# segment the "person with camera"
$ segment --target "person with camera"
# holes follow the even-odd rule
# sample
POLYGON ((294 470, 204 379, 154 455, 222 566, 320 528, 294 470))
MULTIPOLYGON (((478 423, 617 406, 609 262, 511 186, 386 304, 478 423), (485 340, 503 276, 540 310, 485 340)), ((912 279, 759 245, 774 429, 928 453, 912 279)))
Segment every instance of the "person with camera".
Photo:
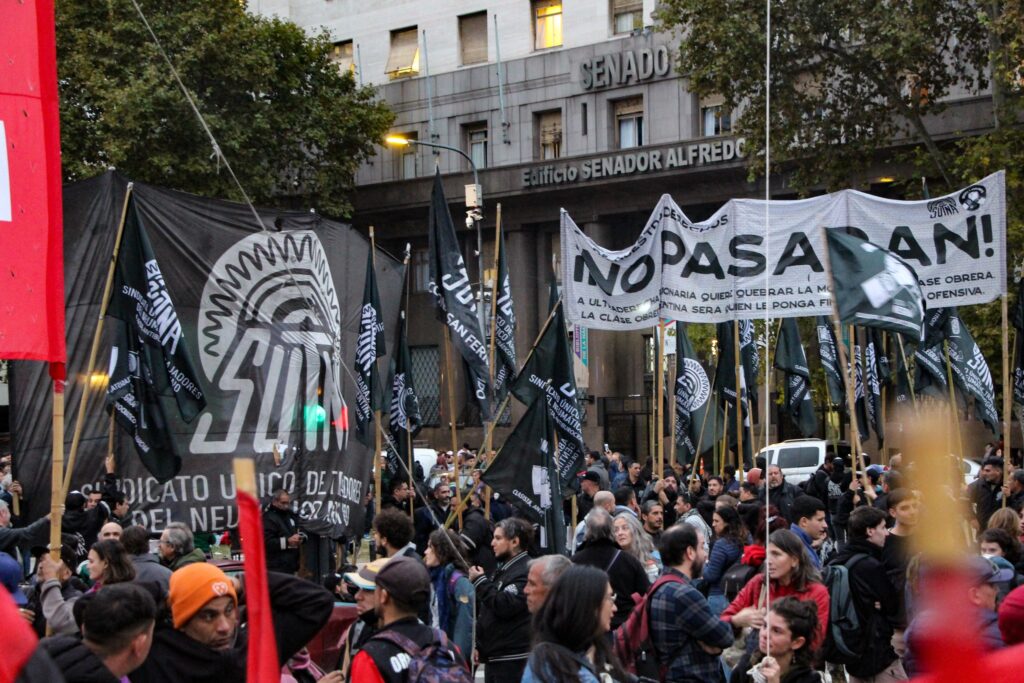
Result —
POLYGON ((299 570, 300 560, 300 548, 304 535, 299 529, 299 517, 291 508, 290 494, 284 488, 274 491, 272 501, 263 514, 264 537, 266 545, 266 561, 268 570, 291 574, 295 574, 299 570))

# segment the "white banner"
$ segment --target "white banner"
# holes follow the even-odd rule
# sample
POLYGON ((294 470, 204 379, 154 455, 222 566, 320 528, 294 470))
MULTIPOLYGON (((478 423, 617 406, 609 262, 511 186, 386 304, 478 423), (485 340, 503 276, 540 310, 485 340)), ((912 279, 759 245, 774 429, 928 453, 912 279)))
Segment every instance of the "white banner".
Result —
POLYGON ((770 233, 766 233, 765 200, 732 199, 706 221, 691 222, 669 195, 663 195, 637 241, 627 249, 615 251, 602 248, 585 235, 563 209, 561 221, 562 289, 568 320, 593 329, 628 330, 651 328, 662 318, 702 323, 769 317, 775 318, 831 315, 831 303, 825 267, 824 227, 845 227, 903 258, 915 269, 930 308, 988 303, 1006 291, 1005 174, 1002 170, 973 185, 937 199, 902 202, 848 190, 803 200, 769 201, 767 216, 770 233))

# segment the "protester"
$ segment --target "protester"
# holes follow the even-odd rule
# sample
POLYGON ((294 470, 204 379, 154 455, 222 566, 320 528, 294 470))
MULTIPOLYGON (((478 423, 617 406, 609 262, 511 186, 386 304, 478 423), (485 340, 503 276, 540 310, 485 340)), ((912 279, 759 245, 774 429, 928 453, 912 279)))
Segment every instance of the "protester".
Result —
MULTIPOLYGON (((615 514, 615 495, 608 491, 599 491, 595 494, 594 501, 594 508, 602 508, 610 513, 615 514)), ((590 513, 589 513, 579 522, 574 531, 571 547, 571 550, 574 554, 583 541, 586 530, 586 523, 590 513)), ((629 516, 636 518, 630 511, 629 516)))
POLYGON ((144 527, 136 525, 124 528, 121 539, 123 545, 130 558, 135 570, 135 582, 140 583, 152 582, 159 585, 163 592, 168 591, 171 570, 161 564, 156 556, 149 552, 148 533, 144 527))
POLYGON ((110 540, 100 540, 90 549, 88 557, 88 568, 89 578, 93 585, 91 590, 95 591, 107 585, 135 580, 135 570, 130 557, 120 541, 110 540))
POLYGON ((120 540, 122 535, 123 528, 119 522, 111 521, 103 525, 98 535, 98 540, 120 540))
POLYGON ((893 635, 898 622, 900 602, 896 589, 886 574, 882 561, 882 554, 888 534, 886 526, 886 513, 874 507, 862 507, 853 511, 848 522, 848 543, 830 560, 829 565, 845 567, 848 573, 850 590, 859 625, 859 639, 846 645, 859 656, 855 660, 845 665, 851 683, 889 683, 908 679, 892 645, 893 635))
POLYGON ((772 601, 770 617, 759 630, 757 650, 748 662, 744 662, 734 670, 729 683, 819 683, 822 679, 813 668, 815 653, 813 643, 815 636, 821 629, 815 604, 810 601, 802 601, 792 597, 785 597, 772 601))
POLYGON ((741 559, 744 548, 748 541, 749 535, 737 511, 733 508, 725 507, 714 512, 712 525, 716 538, 706 565, 703 571, 703 580, 707 590, 708 603, 713 614, 718 617, 730 603, 725 595, 722 584, 723 575, 733 564, 741 559))
POLYGON ((614 516, 622 512, 627 512, 634 515, 639 519, 640 510, 636 493, 634 489, 628 486, 623 486, 614 490, 615 505, 614 516))
POLYGON ((687 524, 691 526, 700 533, 704 546, 704 552, 706 556, 709 552, 710 546, 710 541, 713 535, 710 525, 705 521, 696 508, 694 504, 694 498, 692 494, 688 492, 679 492, 675 505, 675 511, 677 515, 676 525, 681 524, 687 524))
POLYGON ((390 485, 390 490, 382 497, 381 506, 381 511, 390 507, 398 510, 408 515, 410 514, 410 503, 415 497, 415 492, 410 486, 408 481, 403 478, 396 478, 391 480, 390 485))
POLYGON ((768 560, 765 564, 766 570, 751 579, 721 615, 722 620, 737 628, 752 627, 759 630, 764 624, 765 609, 763 595, 766 581, 770 582, 770 595, 774 598, 793 596, 802 600, 812 600, 818 605, 818 631, 812 645, 816 650, 823 643, 829 616, 829 593, 821 581, 821 577, 803 543, 794 533, 786 529, 780 529, 770 534, 767 550, 768 560))
POLYGON ((1024 542, 1024 521, 1019 513, 1011 507, 1006 507, 996 511, 989 519, 988 528, 1001 528, 1020 542, 1024 542))
POLYGON ((1012 474, 1010 480, 1004 488, 1003 494, 1007 499, 1007 507, 1019 513, 1024 509, 1024 469, 1016 469, 1012 474))
POLYGON ((570 560, 563 555, 551 554, 530 560, 528 564, 529 569, 524 592, 526 596, 527 606, 530 614, 536 614, 540 607, 544 603, 551 588, 558 579, 572 564, 570 560))
POLYGON ((487 571, 493 571, 496 565, 491 544, 493 537, 493 524, 486 517, 482 499, 478 493, 474 492, 470 496, 471 503, 464 513, 462 525, 459 537, 466 546, 468 552, 466 559, 469 565, 479 565, 487 571))
MULTIPOLYGON (((766 485, 768 489, 768 503, 778 508, 782 515, 788 520, 793 521, 790 509, 794 501, 801 493, 799 489, 785 480, 782 470, 778 465, 773 464, 768 467, 766 485)), ((763 486, 758 495, 759 500, 765 500, 765 492, 763 486)))
POLYGON ((347 630, 343 638, 343 646, 338 667, 344 676, 348 677, 353 659, 367 642, 378 630, 376 582, 376 577, 380 570, 389 560, 384 557, 368 563, 358 571, 348 572, 343 575, 343 583, 354 596, 356 606, 357 618, 347 630))
POLYGON ((978 479, 970 484, 968 488, 968 496, 974 510, 975 519, 971 521, 972 527, 977 531, 987 528, 988 519, 1002 504, 1002 484, 1004 468, 1004 462, 1002 457, 986 457, 983 462, 978 479))
POLYGON ((641 506, 641 519, 643 523, 643 529, 650 537, 653 542, 656 544, 663 530, 664 522, 664 513, 662 505, 660 501, 648 500, 641 506))
POLYGON ((601 479, 599 474, 594 471, 587 471, 580 479, 580 492, 577 498, 578 513, 586 517, 594 506, 595 497, 601 490, 601 479))
POLYGON ((153 599, 147 591, 133 584, 119 584, 84 599, 85 606, 81 613, 81 637, 59 636, 42 641, 42 645, 61 671, 67 683, 120 683, 144 663, 150 653, 157 610, 153 599))
POLYGON ((49 526, 50 514, 46 515, 26 526, 17 529, 11 528, 11 514, 7 503, 0 500, 0 552, 5 552, 13 554, 18 546, 27 543, 31 543, 45 533, 49 526))
POLYGON ((584 566, 574 566, 566 570, 553 586, 547 598, 533 618, 533 649, 521 680, 525 683, 561 683, 565 681, 579 681, 583 683, 599 683, 603 681, 626 682, 628 678, 613 654, 607 638, 615 608, 614 596, 606 574, 595 568, 584 566))
MULTIPOLYGON (((425 550, 431 532, 445 524, 452 511, 451 502, 451 487, 446 481, 440 480, 432 488, 433 498, 429 503, 416 509, 414 526, 415 530, 414 538, 416 552, 422 555, 425 550)), ((458 530, 459 526, 457 519, 450 527, 458 530)))
POLYGON ((379 555, 388 558, 399 556, 408 556, 418 560, 422 559, 413 543, 414 531, 413 524, 407 515, 393 508, 383 510, 374 517, 372 528, 372 535, 379 555))
MULTIPOLYGON (((245 577, 241 575, 232 580, 214 565, 203 562, 189 564, 175 571, 171 578, 167 602, 170 609, 173 627, 161 627, 156 630, 152 649, 144 664, 131 675, 131 683, 240 683, 245 682, 249 629, 240 627, 239 594, 244 595, 245 577)), ((267 572, 267 582, 279 662, 282 666, 322 628, 329 618, 334 602, 330 593, 321 587, 290 575, 267 572)))
POLYGON ((585 457, 585 463, 587 471, 595 472, 599 477, 600 490, 611 490, 611 483, 609 473, 602 459, 601 454, 597 451, 588 451, 585 457))
POLYGON ((86 551, 96 542, 99 531, 108 520, 110 511, 107 505, 100 500, 102 496, 99 492, 88 496, 78 491, 71 491, 65 497, 65 508, 61 522, 62 533, 77 534, 82 538, 86 551))
POLYGON ((661 573, 662 564, 654 543, 636 518, 631 515, 623 514, 614 518, 613 525, 615 540, 621 549, 632 555, 639 561, 646 571, 649 581, 653 583, 661 573))
POLYGON ((667 528, 676 522, 676 514, 674 508, 678 492, 678 481, 674 472, 670 469, 666 469, 663 476, 652 483, 644 495, 644 503, 655 500, 661 504, 663 511, 663 528, 667 528))
POLYGON ((822 556, 830 550, 825 547, 827 536, 826 506, 821 500, 812 496, 803 495, 795 497, 790 508, 791 531, 798 536, 805 546, 815 567, 820 570, 824 563, 822 556))
POLYGON ((184 524, 179 522, 170 522, 161 534, 158 549, 161 563, 173 572, 186 566, 197 563, 206 563, 205 554, 194 546, 194 537, 191 530, 184 524))
POLYGON ((525 592, 528 573, 528 550, 533 542, 533 529, 531 524, 519 518, 504 519, 496 525, 492 547, 499 566, 488 576, 480 566, 470 567, 469 576, 477 595, 477 647, 481 662, 485 662, 485 682, 490 683, 502 683, 519 681, 525 667, 530 645, 530 617, 525 592))
POLYGON ((920 503, 915 493, 909 489, 903 488, 890 492, 888 496, 889 516, 896 521, 887 536, 882 554, 882 561, 888 578, 896 590, 898 609, 894 622, 895 629, 893 643, 897 655, 901 657, 905 654, 905 642, 904 635, 909 619, 906 601, 907 597, 906 585, 909 565, 914 553, 912 543, 919 524, 920 503))
POLYGON ((665 566, 665 576, 680 579, 657 586, 650 596, 649 632, 661 669, 667 672, 666 680, 688 682, 717 681, 721 674, 721 667, 717 654, 733 643, 732 632, 728 625, 716 618, 703 595, 691 583, 700 577, 706 559, 700 532, 688 525, 677 525, 664 532, 659 545, 665 566))
MULTIPOLYGON (((61 545, 60 557, 52 576, 59 586, 60 597, 65 604, 72 604, 89 589, 88 585, 73 572, 78 561, 75 549, 69 545, 61 545)), ((52 575, 40 576, 38 569, 42 554, 47 553, 44 548, 37 558, 37 581, 26 591, 27 603, 23 608, 22 614, 27 618, 31 615, 31 622, 37 635, 41 637, 47 634, 47 622, 42 602, 42 592, 47 583, 44 578, 52 575)), ((54 629, 53 633, 64 632, 73 633, 76 625, 71 621, 61 630, 54 629)), ((20 577, 20 567, 18 571, 20 577)))
MULTIPOLYGON (((421 649, 431 645, 440 646, 434 630, 419 622, 416 616, 428 602, 430 593, 430 577, 423 563, 409 557, 396 557, 389 560, 378 572, 375 579, 377 598, 376 611, 380 628, 353 658, 349 680, 358 683, 366 682, 401 683, 409 680, 409 668, 413 658, 421 649)), ((444 653, 454 668, 466 667, 465 661, 455 650, 448 648, 444 653)))
POLYGON ((1024 642, 1024 585, 1010 592, 999 605, 998 614, 998 623, 1001 635, 1005 645, 1012 646, 1024 642))
MULTIPOLYGON (((73 595, 66 597, 64 575, 65 562, 53 560, 48 554, 40 558, 37 568, 37 579, 40 585, 39 596, 43 614, 48 630, 54 634, 70 634, 78 631, 74 615, 74 604, 81 597, 73 595)), ((86 593, 98 592, 103 586, 132 581, 135 577, 135 571, 129 556, 119 541, 97 541, 88 553, 88 576, 93 585, 86 593)))
POLYGON ((430 607, 431 627, 443 629, 450 641, 458 647, 461 654, 468 660, 473 652, 473 635, 474 589, 468 577, 467 551, 454 531, 439 529, 430 535, 424 559, 431 580, 430 607))
POLYGON ((293 574, 298 571, 300 563, 300 549, 303 537, 299 530, 300 517, 291 509, 291 496, 286 489, 278 489, 273 492, 271 501, 263 513, 263 528, 266 551, 266 566, 268 570, 293 574))
POLYGON ((606 511, 595 509, 587 522, 587 529, 583 545, 572 557, 573 564, 590 565, 606 572, 616 596, 616 605, 617 609, 612 621, 613 628, 617 628, 630 614, 634 606, 633 593, 641 596, 645 595, 650 585, 645 568, 636 557, 622 550, 615 542, 613 521, 606 511))

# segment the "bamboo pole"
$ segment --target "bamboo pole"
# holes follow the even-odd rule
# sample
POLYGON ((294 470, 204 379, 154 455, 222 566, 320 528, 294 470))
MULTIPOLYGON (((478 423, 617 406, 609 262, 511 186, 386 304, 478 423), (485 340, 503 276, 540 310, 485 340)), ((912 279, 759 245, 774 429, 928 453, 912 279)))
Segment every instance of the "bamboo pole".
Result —
POLYGON ((726 400, 724 407, 724 415, 723 426, 722 443, 720 451, 720 456, 714 469, 719 476, 724 476, 724 467, 728 458, 729 449, 728 448, 728 431, 729 409, 729 404, 726 400))
POLYGON ((739 320, 734 320, 733 330, 735 385, 735 398, 736 412, 735 419, 737 440, 736 445, 735 459, 738 468, 743 460, 743 408, 744 404, 742 396, 742 370, 739 328, 739 320))
POLYGON ((454 364, 453 363, 451 353, 450 329, 446 326, 444 332, 444 344, 446 375, 446 386, 448 410, 449 428, 453 456, 458 452, 457 439, 455 408, 454 364))
MULTIPOLYGON (((411 423, 407 414, 405 422, 405 435, 407 451, 407 472, 409 479, 410 496, 409 501, 409 513, 411 519, 415 520, 415 502, 416 492, 414 472, 414 451, 412 437, 411 423)), ((410 289, 410 275, 411 245, 407 242, 404 260, 404 273, 405 305, 401 316, 403 329, 407 336, 410 289)), ((407 368, 407 372, 411 373, 411 368, 407 368)))
MULTIPOLYGON (((676 427, 677 417, 675 409, 675 399, 676 377, 678 373, 678 354, 674 353, 671 357, 670 366, 671 370, 669 376, 673 382, 669 394, 672 398, 667 402, 672 416, 670 421, 669 436, 669 467, 671 468, 676 464, 677 458, 676 449, 677 451, 676 427)), ((679 333, 678 326, 680 323, 676 322, 677 329, 675 334, 679 333)))
POLYGON ((59 562, 61 547, 61 526, 64 501, 66 494, 62 478, 64 466, 64 410, 65 382, 61 380, 53 380, 52 389, 52 453, 51 486, 50 535, 50 554, 52 559, 59 562))
MULTIPOLYGON (((492 284, 490 334, 491 338, 489 364, 490 382, 493 389, 494 385, 496 349, 497 348, 496 331, 497 304, 499 283, 498 281, 501 244, 502 205, 498 203, 496 207, 496 232, 494 254, 494 276, 492 284)), ((485 437, 484 452, 489 460, 493 445, 493 431, 502 413, 495 413, 489 430, 485 424, 485 437)), ((485 505, 485 517, 490 520, 491 496, 490 487, 485 486, 484 492, 486 496, 485 505)))
MULTIPOLYGON (((1009 484, 1012 475, 1011 456, 1011 435, 1010 428, 1012 416, 1012 388, 1010 382, 1010 363, 1008 323, 1008 296, 1004 293, 1001 297, 1001 324, 1002 358, 1003 410, 1003 440, 1004 484, 1009 484)), ((1005 508, 1007 504, 1007 497, 1004 493, 1002 497, 1002 507, 1005 508)))
POLYGON ((963 444, 960 426, 960 416, 958 407, 956 402, 955 389, 949 351, 948 339, 943 341, 947 373, 947 379, 953 430, 954 430, 957 448, 957 457, 962 471, 963 455, 963 444))
POLYGON ((133 190, 133 183, 129 182, 127 187, 104 288, 100 304, 100 308, 87 362, 85 366, 77 415, 67 462, 67 467, 61 476, 63 491, 67 492, 69 488, 83 429, 90 389, 89 380, 95 364, 101 342, 105 318, 109 302, 126 220, 127 209, 133 190))
MULTIPOLYGON (((375 512, 380 512, 382 500, 382 443, 381 410, 377 409, 374 414, 375 431, 374 470, 375 496, 375 512)), ((370 267, 375 271, 375 226, 369 225, 369 231, 371 258, 370 267)), ((369 399, 372 404, 376 397, 372 395, 379 388, 371 385, 370 389, 371 395, 369 399)), ((373 363, 377 364, 377 358, 373 358, 373 363)))
POLYGON ((913 378, 911 374, 905 351, 902 334, 897 332, 896 337, 901 357, 904 370, 906 374, 908 387, 910 391, 912 406, 916 414, 918 412, 918 408, 915 389, 913 382, 913 378))
POLYGON ((657 327, 658 341, 658 353, 656 359, 656 395, 655 402, 657 407, 655 431, 656 439, 656 457, 655 461, 656 469, 653 473, 660 477, 664 470, 664 403, 663 399, 664 391, 665 329, 664 322, 659 318, 657 327))

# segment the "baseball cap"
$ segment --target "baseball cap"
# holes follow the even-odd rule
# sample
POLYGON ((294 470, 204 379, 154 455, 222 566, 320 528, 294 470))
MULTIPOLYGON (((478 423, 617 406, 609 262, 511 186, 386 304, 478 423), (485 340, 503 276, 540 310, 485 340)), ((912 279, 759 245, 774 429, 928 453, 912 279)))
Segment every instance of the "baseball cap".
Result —
POLYGON ((387 591, 394 599, 416 610, 426 604, 430 594, 430 577, 425 566, 417 559, 406 556, 396 556, 386 563, 378 572, 376 578, 376 586, 387 591))
POLYGON ((23 578, 22 570, 17 561, 10 555, 6 553, 0 552, 0 582, 11 595, 15 602, 20 607, 26 605, 28 602, 27 598, 21 589, 19 585, 23 578))
POLYGON ((357 571, 345 573, 343 578, 346 582, 356 586, 361 590, 372 591, 376 589, 376 582, 377 575, 383 566, 388 563, 389 558, 380 558, 367 564, 357 571))
POLYGON ((587 471, 583 476, 583 480, 588 481, 599 484, 602 481, 598 473, 593 471, 587 471))
POLYGON ((997 564, 986 558, 982 557, 973 557, 969 559, 966 568, 966 573, 974 585, 989 584, 995 584, 1010 581, 1014 575, 1014 570, 1010 568, 1000 568, 997 564))

